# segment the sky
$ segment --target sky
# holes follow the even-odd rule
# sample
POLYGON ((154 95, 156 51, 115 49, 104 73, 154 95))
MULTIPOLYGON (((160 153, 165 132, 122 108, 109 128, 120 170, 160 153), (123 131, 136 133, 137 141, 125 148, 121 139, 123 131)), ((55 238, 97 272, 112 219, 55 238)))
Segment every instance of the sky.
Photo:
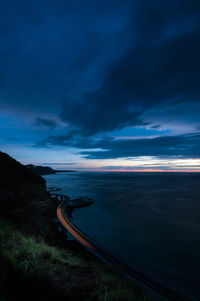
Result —
POLYGON ((24 0, 0 0, 0 150, 6 152, 23 163, 50 166, 57 169, 67 169, 95 171, 200 171, 200 2, 195 0, 152 1, 142 0, 103 0, 99 1, 79 0, 39 0, 30 1, 24 0))

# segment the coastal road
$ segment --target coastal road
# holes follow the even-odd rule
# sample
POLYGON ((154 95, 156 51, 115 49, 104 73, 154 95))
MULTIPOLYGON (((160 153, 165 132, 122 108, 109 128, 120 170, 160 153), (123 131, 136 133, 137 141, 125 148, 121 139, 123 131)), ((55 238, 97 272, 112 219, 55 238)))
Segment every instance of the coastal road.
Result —
POLYGON ((114 255, 108 250, 99 244, 94 240, 90 238, 72 223, 68 215, 67 208, 68 202, 64 201, 57 207, 57 216, 61 223, 63 227, 67 230, 82 244, 89 250, 98 257, 102 259, 117 268, 119 271, 124 273, 141 284, 147 288, 152 290, 161 296, 165 297, 169 300, 176 301, 193 301, 190 298, 181 294, 175 290, 167 286, 160 282, 153 279, 139 271, 133 267, 126 263, 118 257, 114 255))

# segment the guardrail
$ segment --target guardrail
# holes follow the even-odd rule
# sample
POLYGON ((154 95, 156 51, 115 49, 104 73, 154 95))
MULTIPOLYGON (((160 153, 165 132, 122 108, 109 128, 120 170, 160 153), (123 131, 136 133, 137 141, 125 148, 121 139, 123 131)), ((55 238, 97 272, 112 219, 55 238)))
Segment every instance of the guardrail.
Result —
POLYGON ((64 228, 68 230, 75 238, 85 246, 94 254, 110 264, 111 264, 117 268, 122 272, 126 274, 135 280, 139 283, 148 288, 149 288, 160 295, 166 297, 170 300, 175 301, 193 301, 189 297, 185 296, 173 289, 156 280, 153 279, 126 263, 121 259, 113 254, 94 240, 90 238, 77 227, 72 223, 68 215, 67 208, 67 201, 63 201, 57 208, 57 216, 64 228))

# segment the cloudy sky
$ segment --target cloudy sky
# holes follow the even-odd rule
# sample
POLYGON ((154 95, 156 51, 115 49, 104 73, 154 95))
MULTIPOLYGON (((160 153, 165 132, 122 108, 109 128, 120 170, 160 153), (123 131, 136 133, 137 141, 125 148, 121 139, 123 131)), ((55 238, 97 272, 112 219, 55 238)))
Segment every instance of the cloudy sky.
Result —
POLYGON ((200 2, 193 0, 154 1, 140 0, 103 0, 99 1, 81 0, 38 0, 31 1, 23 0, 0 0, 0 149, 10 154, 23 163, 43 164, 58 168, 85 170, 170 171, 200 171, 200 2))

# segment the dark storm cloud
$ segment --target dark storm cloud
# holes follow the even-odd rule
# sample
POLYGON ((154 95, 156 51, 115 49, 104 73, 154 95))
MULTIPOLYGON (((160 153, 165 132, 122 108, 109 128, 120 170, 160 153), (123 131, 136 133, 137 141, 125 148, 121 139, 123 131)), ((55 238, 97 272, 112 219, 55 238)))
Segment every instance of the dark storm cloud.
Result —
MULTIPOLYGON (((52 120, 45 117, 36 119, 36 125, 52 129, 56 127, 56 120, 61 119, 66 125, 65 129, 56 128, 57 135, 45 139, 40 145, 48 147, 58 145, 75 147, 79 149, 88 149, 81 154, 88 158, 112 158, 147 155, 158 156, 199 156, 199 134, 168 136, 149 139, 125 140, 115 140, 106 136, 111 131, 128 127, 140 126, 154 129, 167 128, 167 123, 170 122, 183 125, 183 133, 189 133, 188 127, 192 122, 191 133, 200 127, 200 56, 200 2, 194 0, 146 1, 148 0, 128 1, 91 1, 37 0, 33 2, 8 0, 0 2, 0 107, 26 116, 29 111, 33 114, 32 120, 38 116, 52 116, 52 120), (100 148, 106 151, 93 151, 100 148)), ((42 140, 44 136, 39 134, 38 140, 42 140)))
POLYGON ((99 2, 91 1, 65 1, 61 0, 55 1, 39 1, 37 0, 33 2, 8 0, 9 1, 1 1, 0 17, 1 21, 0 26, 0 54, 1 58, 0 67, 5 74, 4 89, 0 90, 1 101, 12 107, 16 110, 26 107, 26 111, 34 109, 39 112, 44 109, 47 112, 54 112, 58 114, 62 100, 66 95, 71 96, 77 93, 79 95, 84 91, 90 90, 91 85, 95 86, 101 79, 106 62, 112 57, 116 57, 123 49, 125 44, 130 43, 123 30, 129 20, 129 9, 131 1, 124 4, 119 1, 103 1, 99 2))
POLYGON ((76 143, 77 145, 77 142, 80 143, 80 141, 84 141, 89 140, 88 138, 84 138, 78 134, 79 133, 75 130, 70 130, 64 135, 54 135, 50 136, 44 140, 41 141, 36 144, 36 146, 42 147, 47 146, 45 147, 50 147, 55 145, 62 146, 68 146, 72 145, 76 143))
MULTIPOLYGON (((199 2, 195 1, 175 1, 165 4, 159 5, 154 1, 149 2, 141 1, 141 7, 138 6, 137 17, 133 18, 131 29, 133 33, 132 42, 132 47, 119 59, 112 63, 102 84, 96 91, 86 94, 79 99, 74 100, 66 99, 63 107, 62 118, 85 133, 89 135, 130 126, 145 124, 143 114, 150 109, 155 109, 160 106, 170 106, 172 107, 178 103, 186 103, 199 102, 200 98, 200 87, 199 83, 200 73, 200 11, 199 2)), ((182 112, 187 112, 187 108, 182 105, 182 112)), ((179 114, 175 117, 179 120, 179 114)))
POLYGON ((71 136, 67 135, 59 136, 52 136, 46 140, 42 142, 39 146, 55 146, 55 145, 72 147, 79 148, 80 150, 80 154, 89 159, 112 159, 128 157, 147 156, 169 157, 196 158, 200 158, 200 132, 196 133, 184 135, 170 136, 166 136, 154 138, 134 139, 120 139, 116 140, 107 136, 102 139, 95 139, 78 136, 71 136), (80 149, 85 149, 87 150, 82 151, 80 149))
POLYGON ((171 157, 179 156, 185 158, 200 158, 200 133, 197 134, 181 135, 177 136, 167 137, 162 137, 151 139, 125 140, 120 140, 110 141, 110 143, 105 143, 104 148, 106 151, 92 151, 88 150, 80 153, 91 159, 103 159, 112 158, 146 156, 171 157))
POLYGON ((40 118, 36 118, 35 123, 34 121, 34 125, 40 127, 40 126, 44 126, 48 128, 52 129, 56 128, 57 124, 57 122, 55 120, 51 119, 40 118))

